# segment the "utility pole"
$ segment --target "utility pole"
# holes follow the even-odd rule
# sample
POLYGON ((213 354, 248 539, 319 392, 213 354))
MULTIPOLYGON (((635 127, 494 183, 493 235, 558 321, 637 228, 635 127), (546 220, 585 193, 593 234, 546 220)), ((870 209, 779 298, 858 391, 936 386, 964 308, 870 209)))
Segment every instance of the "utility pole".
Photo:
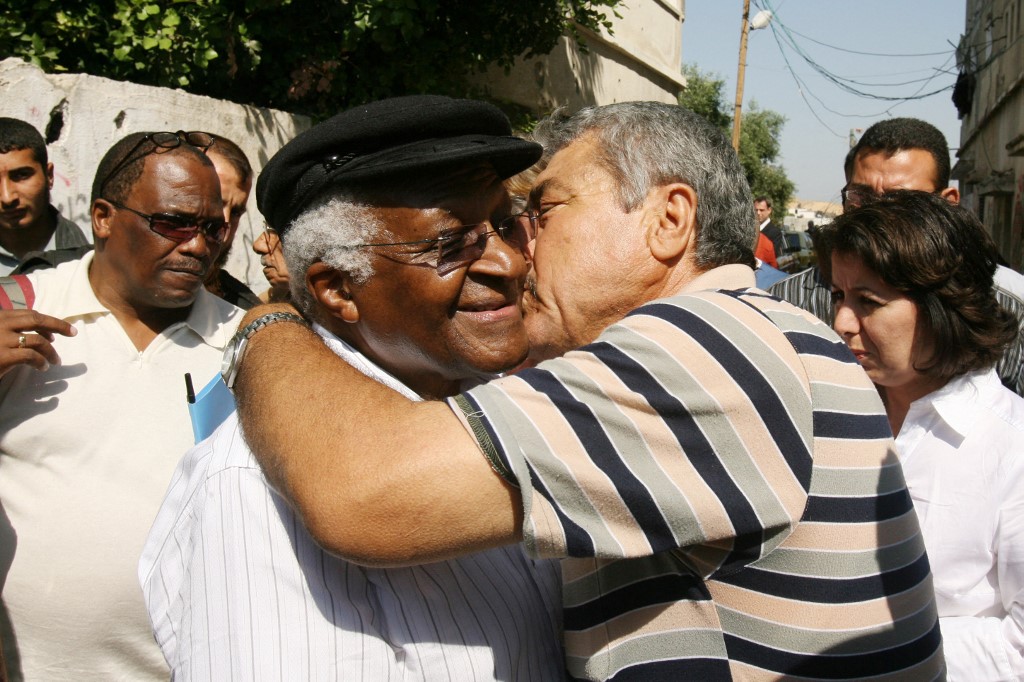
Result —
POLYGON ((742 108, 742 99, 743 95, 748 36, 750 30, 762 29, 768 26, 773 16, 769 10, 762 10, 750 22, 749 18, 750 0, 744 0, 739 58, 733 128, 732 145, 737 153, 739 152, 742 108))
POLYGON ((749 27, 749 18, 750 0, 744 0, 743 5, 741 36, 738 67, 737 81, 732 140, 732 145, 737 153, 739 152, 741 123, 742 100, 744 85, 745 65, 749 27))

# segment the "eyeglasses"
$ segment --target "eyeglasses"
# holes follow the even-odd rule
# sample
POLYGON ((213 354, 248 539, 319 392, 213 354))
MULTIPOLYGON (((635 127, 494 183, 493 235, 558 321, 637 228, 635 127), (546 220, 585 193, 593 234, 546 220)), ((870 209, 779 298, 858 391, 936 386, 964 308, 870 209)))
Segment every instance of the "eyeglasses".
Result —
POLYGON ((856 208, 873 201, 878 198, 879 195, 871 191, 862 188, 845 186, 841 190, 842 205, 844 209, 849 209, 856 208))
POLYGON ((436 256, 432 261, 428 260, 424 263, 435 267, 439 275, 444 275, 478 259, 483 255, 489 235, 497 234, 507 244, 521 250, 525 249, 536 233, 537 213, 525 212, 504 218, 491 230, 491 223, 481 223, 456 227, 442 231, 437 238, 404 242, 356 244, 347 248, 357 248, 405 246, 436 244, 436 250, 426 251, 425 255, 432 253, 436 256))
MULTIPOLYGON (((885 196, 890 191, 898 191, 895 189, 890 189, 886 190, 881 193, 876 193, 862 186, 847 187, 841 188, 842 205, 845 210, 857 208, 872 203, 885 196)), ((923 193, 941 195, 942 189, 930 191, 922 190, 899 190, 902 191, 919 191, 923 193)))
POLYGON ((157 132, 148 134, 141 138, 122 159, 106 176, 100 185, 98 193, 102 196, 104 190, 109 181, 114 177, 130 163, 140 157, 134 157, 135 153, 147 142, 153 143, 154 147, 141 156, 145 156, 158 150, 168 151, 185 144, 195 147, 205 153, 215 143, 215 138, 208 133, 197 131, 184 132, 180 130, 176 132, 157 132))
POLYGON ((229 225, 223 218, 211 219, 201 219, 173 214, 160 213, 146 214, 109 199, 103 199, 117 208, 128 211, 148 221, 149 229, 159 235, 177 242, 186 242, 194 238, 197 233, 201 231, 205 238, 218 244, 222 244, 227 237, 229 230, 229 225))
POLYGON ((263 236, 269 250, 268 253, 272 253, 275 251, 282 249, 282 244, 279 233, 268 225, 264 227, 263 236))

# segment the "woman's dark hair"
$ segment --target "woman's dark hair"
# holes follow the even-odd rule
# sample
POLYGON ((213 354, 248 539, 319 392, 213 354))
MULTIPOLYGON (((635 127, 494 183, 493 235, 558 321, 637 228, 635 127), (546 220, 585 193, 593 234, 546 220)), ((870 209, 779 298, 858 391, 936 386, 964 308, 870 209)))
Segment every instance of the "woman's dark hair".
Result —
MULTIPOLYGON (((829 262, 832 253, 856 256, 889 285, 901 291, 917 304, 920 314, 917 339, 931 338, 934 352, 915 369, 929 376, 946 381, 964 373, 993 366, 1018 333, 1018 321, 1014 315, 1000 306, 993 293, 993 278, 997 261, 995 246, 983 227, 969 211, 935 194, 915 191, 893 191, 870 203, 843 214, 824 230, 824 261, 829 262)), ((831 280, 831 273, 825 269, 824 274, 831 280)))

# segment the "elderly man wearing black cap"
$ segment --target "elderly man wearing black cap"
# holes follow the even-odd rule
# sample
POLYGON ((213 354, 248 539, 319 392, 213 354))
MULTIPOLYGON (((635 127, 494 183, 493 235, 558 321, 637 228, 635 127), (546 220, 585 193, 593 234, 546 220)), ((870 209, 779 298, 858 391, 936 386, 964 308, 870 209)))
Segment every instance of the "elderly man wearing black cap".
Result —
MULTIPOLYGON (((268 164, 257 182, 258 205, 272 227, 281 234, 292 279, 292 297, 300 311, 264 315, 239 331, 225 361, 224 375, 229 387, 248 339, 268 325, 311 325, 330 349, 357 370, 411 400, 445 397, 521 362, 529 349, 519 303, 527 267, 520 252, 526 232, 522 217, 513 215, 501 180, 538 160, 540 146, 511 137, 507 119, 490 104, 437 97, 412 97, 379 102, 342 113, 292 140, 268 164)), ((518 546, 497 548, 430 565, 388 569, 364 568, 325 553, 304 529, 298 517, 262 475, 233 417, 184 458, 154 526, 138 569, 156 637, 177 679, 257 679, 264 675, 294 680, 558 680, 565 676, 560 644, 558 564, 529 559, 518 546)), ((364 405, 350 404, 346 418, 365 419, 364 405)))
POLYGON ((940 632, 920 529, 897 461, 883 405, 868 378, 833 330, 809 315, 754 288, 753 249, 758 231, 741 165, 724 136, 696 114, 674 105, 636 101, 588 109, 541 123, 535 133, 551 156, 529 193, 538 228, 529 249, 534 275, 524 302, 532 355, 540 365, 474 388, 447 400, 415 403, 357 375, 300 325, 272 325, 252 338, 237 378, 242 425, 255 452, 320 543, 351 560, 378 565, 438 560, 522 540, 532 556, 563 558, 564 646, 570 675, 591 680, 939 679, 944 674, 940 632))

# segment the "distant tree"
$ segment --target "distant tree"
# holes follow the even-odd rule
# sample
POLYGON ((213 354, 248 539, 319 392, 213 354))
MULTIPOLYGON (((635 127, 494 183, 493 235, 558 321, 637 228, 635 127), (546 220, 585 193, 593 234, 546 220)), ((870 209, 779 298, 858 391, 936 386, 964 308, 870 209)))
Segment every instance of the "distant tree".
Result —
POLYGON ((775 111, 758 109, 757 103, 751 100, 743 117, 740 138, 740 160, 755 196, 762 195, 771 197, 773 201, 773 216, 781 224, 788 203, 795 191, 794 183, 788 178, 783 167, 775 162, 781 151, 779 141, 786 118, 775 111))
MULTIPOLYGON (((754 196, 762 195, 771 197, 773 205, 773 219, 781 223, 786 211, 786 207, 796 188, 782 166, 776 163, 780 153, 779 139, 786 118, 775 111, 760 108, 752 101, 744 114, 741 128, 739 157, 754 196)), ((706 74, 693 65, 686 65, 683 70, 688 85, 679 97, 679 103, 703 116, 731 138, 732 132, 732 117, 728 112, 730 107, 724 92, 725 81, 715 75, 706 74)))
POLYGON ((426 92, 457 95, 471 94, 467 76, 494 64, 508 68, 516 56, 548 53, 565 32, 583 44, 578 26, 593 30, 611 27, 608 17, 623 0, 516 0, 500 3, 471 0, 245 0, 5 0, 6 10, 0 14, 0 56, 19 56, 50 72, 81 72, 156 86, 184 88, 190 92, 321 116, 329 115, 344 107, 387 96, 426 92))
POLYGON ((722 131, 727 132, 731 129, 732 119, 726 107, 726 96, 724 92, 725 80, 702 72, 696 66, 687 64, 683 66, 683 74, 687 81, 686 88, 679 94, 679 103, 704 117, 722 131))

